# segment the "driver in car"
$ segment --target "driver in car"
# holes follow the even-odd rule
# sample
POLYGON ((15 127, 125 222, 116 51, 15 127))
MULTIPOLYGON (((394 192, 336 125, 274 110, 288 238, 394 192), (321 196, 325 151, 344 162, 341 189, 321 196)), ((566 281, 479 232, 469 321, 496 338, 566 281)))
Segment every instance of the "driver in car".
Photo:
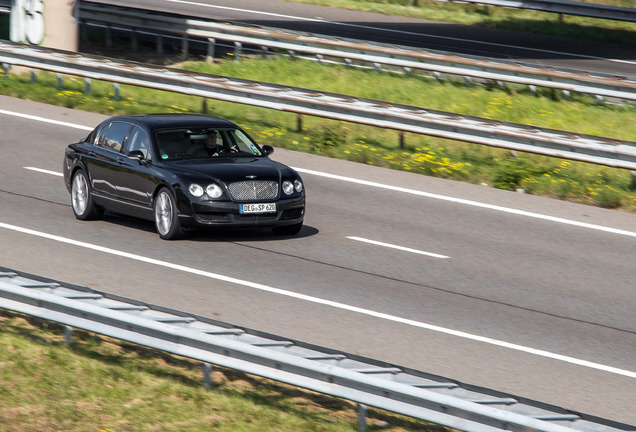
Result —
MULTIPOLYGON (((218 143, 217 133, 214 131, 209 131, 205 140, 205 146, 209 156, 219 156, 220 153, 225 150, 222 145, 218 143)), ((237 152, 237 149, 233 147, 230 150, 231 153, 237 152)))
POLYGON ((217 140, 216 132, 212 131, 207 133, 207 137, 204 142, 207 151, 209 156, 218 156, 220 151, 221 151, 221 147, 218 145, 217 140))

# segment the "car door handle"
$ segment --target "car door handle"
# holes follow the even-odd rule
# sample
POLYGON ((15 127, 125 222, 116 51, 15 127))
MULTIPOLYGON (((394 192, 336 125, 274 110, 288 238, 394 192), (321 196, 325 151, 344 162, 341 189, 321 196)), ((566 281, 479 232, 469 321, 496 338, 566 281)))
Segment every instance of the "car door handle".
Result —
POLYGON ((117 158, 117 162, 118 164, 123 165, 125 162, 123 158, 117 158))

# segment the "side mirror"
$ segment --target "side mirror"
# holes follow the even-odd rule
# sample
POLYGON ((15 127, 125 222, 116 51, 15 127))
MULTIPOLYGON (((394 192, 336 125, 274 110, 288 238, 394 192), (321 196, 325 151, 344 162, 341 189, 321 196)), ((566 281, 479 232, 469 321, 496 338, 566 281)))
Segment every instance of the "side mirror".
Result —
POLYGON ((128 151, 127 156, 128 158, 141 160, 145 159, 144 153, 142 151, 138 150, 134 150, 129 152, 128 151))
POLYGON ((261 147, 265 155, 270 155, 274 152, 274 148, 270 145, 265 145, 261 147))

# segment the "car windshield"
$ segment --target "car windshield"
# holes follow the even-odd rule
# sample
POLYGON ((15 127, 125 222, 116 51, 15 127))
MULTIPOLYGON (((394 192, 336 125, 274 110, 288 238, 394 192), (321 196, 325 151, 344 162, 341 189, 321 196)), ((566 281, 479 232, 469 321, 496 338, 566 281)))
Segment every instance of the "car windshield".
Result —
POLYGON ((190 158, 229 157, 262 156, 263 154, 256 144, 240 129, 230 128, 202 128, 159 129, 155 134, 159 155, 162 160, 168 160, 190 158))

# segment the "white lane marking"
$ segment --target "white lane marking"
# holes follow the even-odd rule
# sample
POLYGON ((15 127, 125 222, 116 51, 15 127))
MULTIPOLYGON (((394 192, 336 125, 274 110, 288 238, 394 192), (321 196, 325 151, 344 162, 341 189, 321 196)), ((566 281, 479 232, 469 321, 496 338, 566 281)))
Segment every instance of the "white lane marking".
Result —
POLYGON ((44 169, 33 167, 24 167, 25 169, 34 171, 51 175, 58 176, 62 177, 64 175, 61 173, 52 171, 44 169))
POLYGON ((21 117, 27 119, 58 125, 79 129, 88 131, 92 131, 95 127, 89 127, 67 122, 59 121, 37 116, 14 112, 0 109, 0 114, 3 114, 13 116, 21 117))
MULTIPOLYGON (((375 31, 381 31, 420 37, 425 36, 432 38, 474 43, 474 40, 407 31, 379 27, 325 20, 319 17, 311 18, 268 12, 251 10, 225 6, 207 4, 194 1, 180 0, 163 0, 166 2, 226 10, 280 18, 285 18, 300 21, 318 22, 322 23, 338 25, 348 27, 367 29, 375 31)), ((508 48, 522 49, 522 50, 570 56, 573 58, 583 58, 630 64, 636 64, 636 62, 624 60, 614 59, 578 54, 541 49, 484 41, 479 41, 479 45, 487 45, 508 48)))
POLYGON ((292 298, 361 314, 381 319, 445 334, 539 356, 631 378, 636 378, 635 372, 584 360, 486 337, 463 332, 367 309, 281 289, 189 267, 160 260, 75 240, 26 228, 0 222, 0 228, 38 237, 121 257, 196 275, 276 294, 292 298))
MULTIPOLYGON (((457 198, 414 190, 406 188, 393 186, 337 175, 306 169, 295 167, 293 168, 299 172, 363 185, 391 190, 430 198, 437 199, 509 213, 560 223, 622 235, 636 237, 636 232, 623 230, 586 223, 530 212, 493 205, 457 198)), ((33 120, 62 125, 79 129, 92 130, 93 128, 65 122, 61 122, 40 117, 19 113, 4 110, 0 110, 0 114, 22 117, 33 120)))
MULTIPOLYGON (((624 230, 592 224, 536 213, 473 201, 420 191, 401 187, 392 186, 384 184, 316 171, 295 167, 293 167, 296 171, 307 174, 348 182, 405 193, 467 205, 534 218, 590 229, 621 235, 636 237, 636 232, 624 230)), ((46 170, 26 167, 24 168, 46 172, 46 170)), ((62 174, 49 171, 50 174, 61 176, 62 174)))
POLYGON ((437 258, 451 258, 448 256, 442 255, 410 248, 372 240, 353 236, 349 236, 345 238, 352 240, 371 244, 384 247, 390 248, 412 253, 424 255, 437 258))
POLYGON ((362 185, 431 198, 472 206, 513 214, 545 220, 584 228, 597 230, 627 236, 636 237, 636 232, 624 230, 597 225, 536 213, 473 201, 436 194, 400 187, 394 186, 327 173, 317 171, 294 167, 296 171, 303 173, 362 185))

